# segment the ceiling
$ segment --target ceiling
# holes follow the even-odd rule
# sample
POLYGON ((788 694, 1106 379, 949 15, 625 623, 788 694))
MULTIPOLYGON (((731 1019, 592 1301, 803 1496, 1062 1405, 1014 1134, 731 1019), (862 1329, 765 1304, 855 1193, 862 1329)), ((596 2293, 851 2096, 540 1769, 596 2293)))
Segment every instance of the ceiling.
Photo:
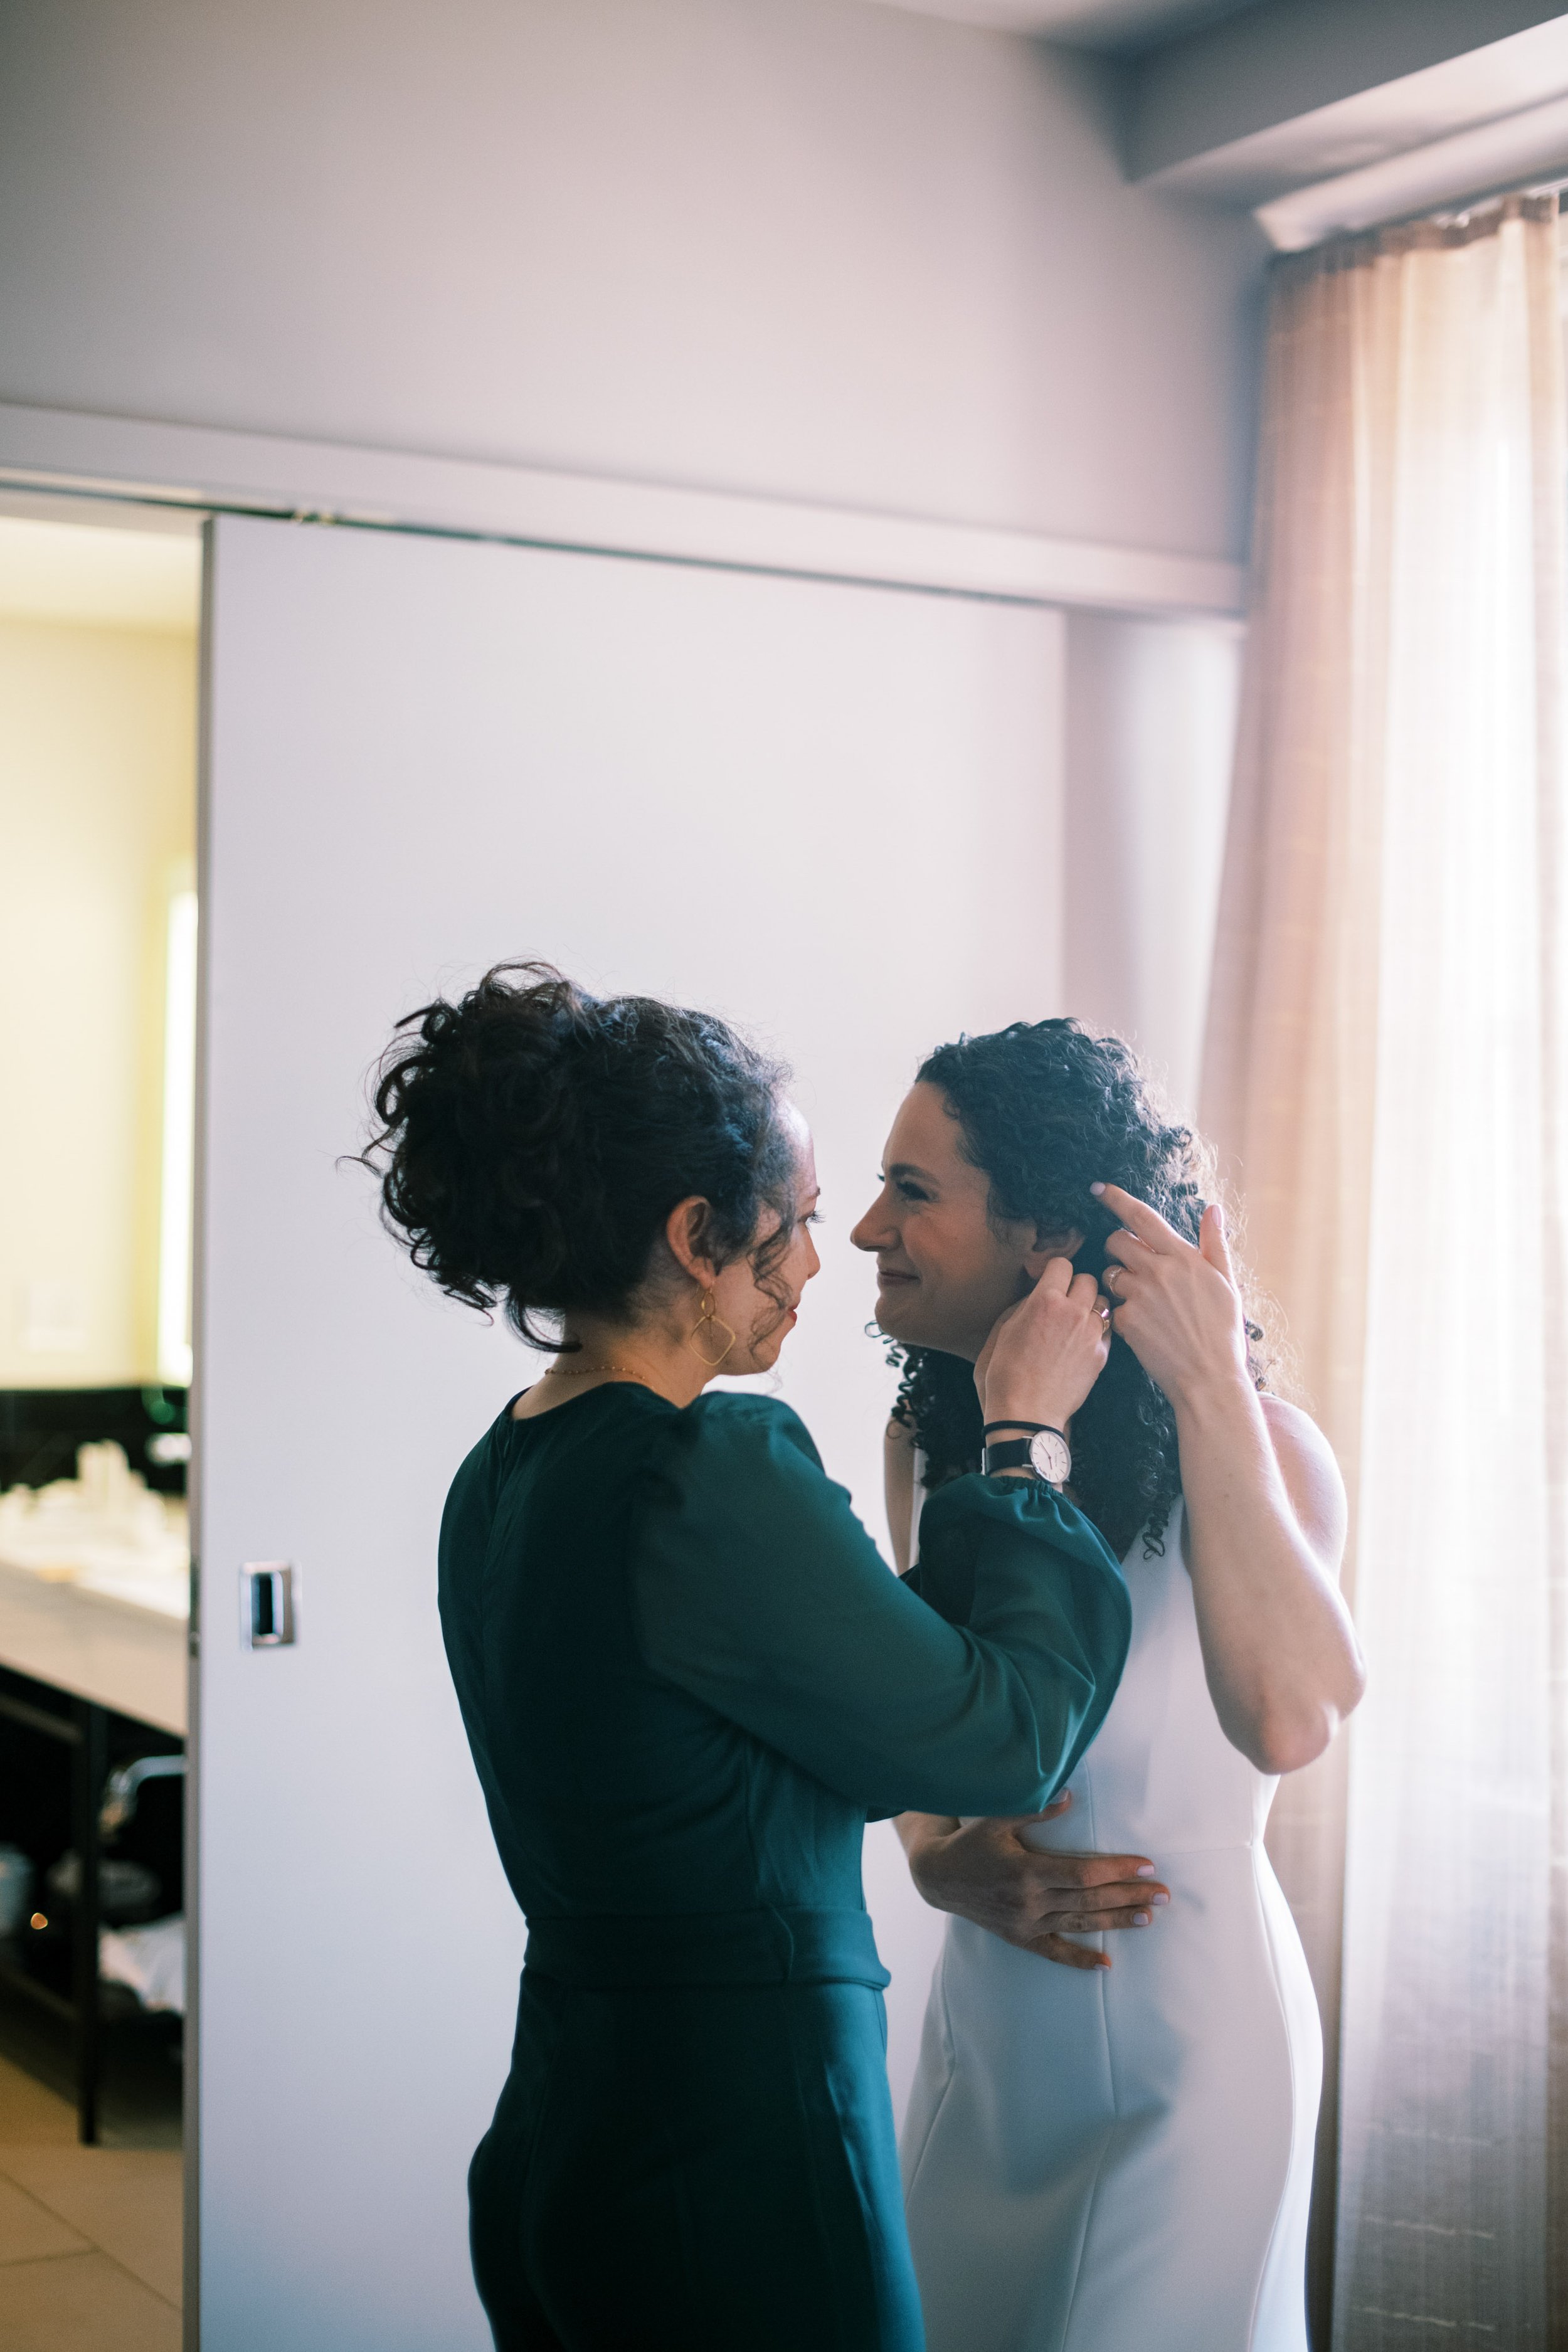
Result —
POLYGON ((1122 165, 1130 180, 1236 210, 1253 210, 1274 244, 1293 250, 1333 234, 1473 202, 1509 187, 1563 184, 1568 173, 1568 12, 1537 0, 1461 0, 1440 8, 1426 0, 880 0, 883 5, 1100 52, 1121 61, 1116 104, 1122 165), (1194 42, 1189 36, 1213 26, 1217 37, 1194 42))
POLYGON ((1258 0, 881 0, 881 4, 974 26, 1043 37, 1078 47, 1114 54, 1129 54, 1256 5, 1258 0))
POLYGON ((1568 166, 1568 16, 1557 15, 1501 38, 1384 80, 1369 79, 1333 101, 1294 113, 1238 138, 1216 140, 1163 168, 1164 184, 1232 205, 1262 206, 1259 217, 1274 242, 1298 247, 1330 235, 1475 199, 1505 188, 1559 179, 1568 166))

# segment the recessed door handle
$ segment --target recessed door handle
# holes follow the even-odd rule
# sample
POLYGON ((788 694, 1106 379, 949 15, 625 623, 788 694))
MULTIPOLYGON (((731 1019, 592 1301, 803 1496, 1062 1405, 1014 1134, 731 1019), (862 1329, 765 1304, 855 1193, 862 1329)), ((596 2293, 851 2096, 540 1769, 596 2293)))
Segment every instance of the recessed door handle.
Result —
POLYGON ((253 1648, 292 1644, 296 1641, 294 1577, 292 1565, 278 1562, 247 1563, 241 1570, 241 1638, 245 1645, 253 1648))

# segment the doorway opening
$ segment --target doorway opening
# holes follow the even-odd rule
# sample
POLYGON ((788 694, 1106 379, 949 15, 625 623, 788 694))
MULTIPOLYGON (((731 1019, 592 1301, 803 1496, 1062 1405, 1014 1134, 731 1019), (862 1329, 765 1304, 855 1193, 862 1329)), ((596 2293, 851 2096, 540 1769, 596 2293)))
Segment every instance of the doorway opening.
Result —
POLYGON ((6 2251, 8 2292, 37 2305, 29 2340, 44 2341, 55 2302, 100 2316, 103 2341, 178 2339, 184 1986, 184 1762, 190 1579, 186 1521, 196 967, 195 828, 201 542, 195 519, 90 502, 15 498, 0 510, 0 1063, 8 1148, 0 1157, 0 2189, 26 2243, 6 2251))

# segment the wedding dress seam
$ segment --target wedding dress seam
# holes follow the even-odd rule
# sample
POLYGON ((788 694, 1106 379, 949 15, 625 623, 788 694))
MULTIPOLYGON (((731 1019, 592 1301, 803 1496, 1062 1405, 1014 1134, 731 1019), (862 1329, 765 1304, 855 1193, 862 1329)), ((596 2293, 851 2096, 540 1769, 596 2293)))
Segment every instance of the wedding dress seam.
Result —
POLYGON ((906 2209, 914 2196, 930 2152, 935 2141, 941 2116, 954 2089, 958 2074, 956 2050, 945 1989, 946 1936, 945 1929, 933 1979, 933 1988, 941 2007, 945 2065, 945 2074, 941 2093, 931 2112, 919 2154, 910 2174, 904 2195, 906 2209))
MULTIPOLYGON (((1121 2100, 1106 2001, 1105 1971, 1097 1971, 1097 1986, 1107 2077, 1110 2092, 1111 2114, 1105 2127, 1092 2180, 1087 2196, 1058 2352, 1068 2352, 1089 2237, 1094 2221, 1106 2161, 1122 2119, 1121 2100)), ((1086 1786, 1089 1817, 1089 1840, 1091 1852, 1098 1847, 1093 1781, 1089 1774, 1086 1786)), ((1099 1944, 1103 1951, 1103 1934, 1099 1944)))

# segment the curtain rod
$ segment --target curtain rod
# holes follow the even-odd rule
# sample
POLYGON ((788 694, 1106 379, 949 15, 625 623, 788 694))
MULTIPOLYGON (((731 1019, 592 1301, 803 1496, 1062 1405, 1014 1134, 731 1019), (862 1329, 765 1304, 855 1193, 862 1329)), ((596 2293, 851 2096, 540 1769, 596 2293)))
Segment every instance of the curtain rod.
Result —
POLYGON ((1515 196, 1555 196, 1562 211, 1564 193, 1568 191, 1568 173, 1561 177, 1545 181, 1532 180, 1504 185, 1466 199, 1461 205, 1435 211, 1422 211, 1373 226, 1380 227, 1402 226, 1407 221, 1427 218, 1446 223, 1461 221, 1479 210, 1515 196))
POLYGON ((1515 196, 1555 197, 1561 213, 1568 188, 1568 173, 1549 178, 1533 177, 1498 184, 1453 203, 1428 199, 1406 208, 1358 218, 1359 206, 1346 206, 1352 217, 1335 219, 1331 211, 1333 182, 1310 185, 1256 207, 1252 215, 1280 256, 1314 250, 1337 239, 1367 236, 1429 221, 1447 226, 1462 223, 1486 207, 1515 196))

